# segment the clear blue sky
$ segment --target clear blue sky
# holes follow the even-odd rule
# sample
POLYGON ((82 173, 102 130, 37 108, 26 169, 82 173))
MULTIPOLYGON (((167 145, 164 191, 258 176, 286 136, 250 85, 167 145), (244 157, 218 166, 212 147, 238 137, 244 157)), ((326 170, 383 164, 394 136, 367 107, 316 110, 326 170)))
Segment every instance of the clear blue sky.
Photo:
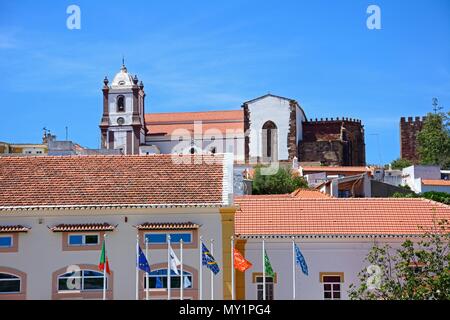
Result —
POLYGON ((15 142, 40 142, 43 126, 64 139, 65 126, 69 126, 69 138, 83 145, 94 148, 99 146, 99 125, 102 109, 101 81, 106 74, 110 78, 119 70, 123 53, 129 71, 144 81, 147 93, 146 112, 156 112, 237 109, 245 101, 269 92, 293 98, 300 102, 308 118, 345 116, 361 119, 365 125, 368 163, 388 162, 399 156, 399 117, 423 115, 430 111, 432 97, 436 97, 447 111, 450 107, 450 0, 296 1, 231 0, 223 1, 85 1, 10 1, 0 0, 0 96, 1 106, 0 141, 15 142), (372 3, 381 7, 382 30, 367 30, 366 25, 366 9, 372 3), (66 7, 75 3, 81 7, 81 30, 66 29, 66 7))

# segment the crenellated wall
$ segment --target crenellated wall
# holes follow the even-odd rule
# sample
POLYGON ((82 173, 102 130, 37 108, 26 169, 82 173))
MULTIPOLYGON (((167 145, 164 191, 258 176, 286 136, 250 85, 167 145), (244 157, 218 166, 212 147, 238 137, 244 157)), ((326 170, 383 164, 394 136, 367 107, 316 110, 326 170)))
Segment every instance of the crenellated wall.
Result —
POLYGON ((423 124, 426 117, 416 117, 415 118, 411 117, 406 118, 401 116, 400 123, 400 157, 411 161, 417 163, 419 159, 417 145, 417 137, 418 133, 422 130, 423 124))

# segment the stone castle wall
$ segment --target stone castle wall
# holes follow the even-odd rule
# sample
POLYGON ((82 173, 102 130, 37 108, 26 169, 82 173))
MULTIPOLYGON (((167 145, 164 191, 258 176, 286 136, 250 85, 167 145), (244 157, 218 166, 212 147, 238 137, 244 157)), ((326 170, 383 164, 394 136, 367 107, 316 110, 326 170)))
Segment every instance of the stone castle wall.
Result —
POLYGON ((409 117, 406 119, 405 117, 401 117, 400 122, 400 157, 411 161, 417 163, 419 159, 417 145, 417 137, 418 133, 422 130, 423 124, 425 117, 415 117, 413 120, 413 117, 409 117))
POLYGON ((319 161, 325 165, 356 166, 365 165, 365 153, 364 130, 363 126, 360 120, 347 118, 337 119, 330 118, 311 120, 303 123, 303 140, 299 144, 299 161, 306 162, 319 161))

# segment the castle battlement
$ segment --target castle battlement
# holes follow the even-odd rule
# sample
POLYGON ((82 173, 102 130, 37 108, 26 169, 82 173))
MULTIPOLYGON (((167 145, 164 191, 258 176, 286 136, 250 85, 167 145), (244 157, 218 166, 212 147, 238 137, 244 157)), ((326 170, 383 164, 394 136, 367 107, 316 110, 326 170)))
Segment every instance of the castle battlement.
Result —
POLYGON ((414 117, 401 117, 400 119, 400 123, 414 123, 421 122, 425 121, 426 117, 427 116, 419 117, 421 116, 416 116, 414 117))
POLYGON ((309 119, 307 122, 314 124, 328 123, 347 122, 362 124, 360 119, 349 118, 345 117, 340 118, 338 117, 336 118, 322 118, 318 119, 318 118, 313 119, 309 119))

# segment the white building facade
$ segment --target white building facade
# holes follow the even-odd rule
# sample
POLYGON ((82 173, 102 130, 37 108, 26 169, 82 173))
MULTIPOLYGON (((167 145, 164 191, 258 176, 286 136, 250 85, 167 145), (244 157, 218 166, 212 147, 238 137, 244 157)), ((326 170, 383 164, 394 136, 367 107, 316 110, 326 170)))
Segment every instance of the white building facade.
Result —
MULTIPOLYGON (((214 257, 222 271, 214 277, 213 295, 217 299, 226 299, 231 295, 230 258, 231 246, 227 240, 233 235, 235 209, 232 204, 232 158, 225 155, 205 156, 200 163, 194 164, 192 156, 183 157, 185 164, 175 163, 168 154, 145 156, 78 156, 56 157, 0 157, 0 164, 2 168, 0 199, 0 299, 103 299, 103 273, 98 267, 103 242, 106 234, 106 251, 111 272, 107 277, 106 299, 136 299, 146 299, 146 280, 143 272, 139 270, 136 287, 136 241, 145 252, 145 238, 148 242, 148 259, 151 270, 148 295, 150 299, 167 299, 168 239, 179 260, 182 255, 184 279, 172 272, 170 295, 171 299, 180 299, 180 283, 184 283, 183 295, 184 299, 209 299, 212 293, 209 270, 201 265, 201 240, 209 249, 213 239, 214 257), (200 274, 205 277, 200 282, 200 274), (183 240, 183 253, 180 245, 183 240)), ((181 264, 177 269, 181 276, 181 264)))

